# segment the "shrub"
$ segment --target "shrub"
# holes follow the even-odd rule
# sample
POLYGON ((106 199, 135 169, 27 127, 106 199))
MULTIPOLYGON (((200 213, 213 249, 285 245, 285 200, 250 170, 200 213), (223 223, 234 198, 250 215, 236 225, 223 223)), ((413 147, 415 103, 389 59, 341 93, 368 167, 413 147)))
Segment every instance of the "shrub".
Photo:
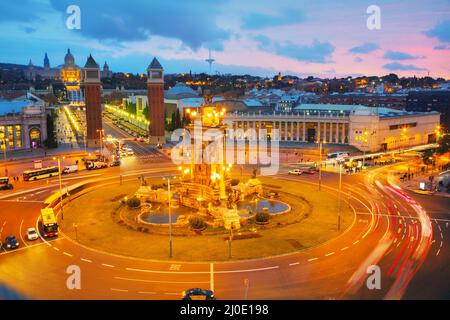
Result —
POLYGON ((270 214, 267 212, 263 212, 261 211, 256 213, 255 218, 256 222, 260 223, 264 223, 269 221, 270 217, 270 214))
POLYGON ((206 227, 206 224, 203 218, 196 216, 189 218, 189 222, 190 226, 194 229, 202 229, 206 227))
POLYGON ((135 208, 136 208, 140 206, 140 201, 137 197, 133 197, 129 199, 128 198, 127 203, 128 207, 135 208))

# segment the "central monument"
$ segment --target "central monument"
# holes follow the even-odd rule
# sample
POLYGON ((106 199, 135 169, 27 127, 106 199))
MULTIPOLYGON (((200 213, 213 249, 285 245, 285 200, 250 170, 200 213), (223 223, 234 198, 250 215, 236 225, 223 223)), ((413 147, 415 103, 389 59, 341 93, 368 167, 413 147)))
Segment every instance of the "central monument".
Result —
POLYGON ((158 60, 154 58, 147 69, 147 87, 148 103, 150 127, 150 131, 149 142, 152 144, 165 144, 165 120, 164 97, 164 78, 163 69, 158 60))

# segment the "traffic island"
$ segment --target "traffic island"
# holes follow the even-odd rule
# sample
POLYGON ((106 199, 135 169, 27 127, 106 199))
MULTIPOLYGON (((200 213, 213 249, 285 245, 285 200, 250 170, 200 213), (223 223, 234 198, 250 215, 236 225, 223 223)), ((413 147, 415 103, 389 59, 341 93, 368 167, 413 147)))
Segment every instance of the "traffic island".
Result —
MULTIPOLYGON (((270 215, 268 219, 264 218, 264 213, 248 217, 238 230, 229 230, 222 226, 215 226, 208 223, 198 227, 187 218, 181 224, 177 221, 172 225, 173 243, 173 260, 184 261, 224 261, 232 259, 254 259, 290 253, 320 245, 344 232, 354 221, 354 213, 348 205, 343 203, 341 207, 341 232, 337 231, 337 216, 338 200, 336 196, 325 191, 318 191, 316 186, 294 181, 268 178, 259 178, 266 189, 278 195, 282 202, 289 206, 289 210, 278 215, 270 215), (228 241, 231 235, 231 247, 228 241)), ((61 231, 64 235, 85 246, 110 253, 139 258, 158 260, 167 260, 169 256, 169 236, 167 224, 142 224, 139 220, 140 208, 133 208, 124 203, 126 198, 133 194, 140 187, 140 181, 102 186, 81 195, 65 206, 64 220, 59 220, 61 231)), ((149 180, 149 184, 158 182, 149 180)))

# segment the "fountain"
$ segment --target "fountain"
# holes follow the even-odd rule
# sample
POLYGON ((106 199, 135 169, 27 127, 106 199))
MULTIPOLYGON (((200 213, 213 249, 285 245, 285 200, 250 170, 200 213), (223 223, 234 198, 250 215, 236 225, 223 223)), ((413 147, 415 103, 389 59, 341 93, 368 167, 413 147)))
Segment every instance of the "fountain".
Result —
POLYGON ((245 183, 240 181, 232 183, 231 172, 233 159, 228 164, 225 158, 227 126, 222 120, 225 113, 224 109, 220 110, 212 105, 212 99, 211 95, 205 95, 204 103, 197 111, 188 111, 187 115, 191 120, 185 127, 190 137, 190 143, 183 144, 173 152, 178 152, 177 156, 183 160, 178 169, 180 173, 179 183, 173 186, 171 197, 164 186, 152 186, 142 185, 135 195, 144 203, 152 203, 152 209, 144 208, 139 220, 151 223, 167 223, 166 215, 170 204, 175 221, 181 216, 192 214, 202 215, 214 219, 214 225, 222 225, 227 229, 240 229, 241 219, 246 219, 255 215, 257 211, 263 211, 267 209, 269 213, 279 213, 289 210, 289 206, 279 201, 263 199, 263 187, 261 181, 256 178, 256 168, 251 178, 245 183), (212 132, 219 133, 212 142, 205 139, 212 132), (208 155, 208 162, 201 158, 206 154, 208 155), (167 204, 170 197, 171 203, 167 204))

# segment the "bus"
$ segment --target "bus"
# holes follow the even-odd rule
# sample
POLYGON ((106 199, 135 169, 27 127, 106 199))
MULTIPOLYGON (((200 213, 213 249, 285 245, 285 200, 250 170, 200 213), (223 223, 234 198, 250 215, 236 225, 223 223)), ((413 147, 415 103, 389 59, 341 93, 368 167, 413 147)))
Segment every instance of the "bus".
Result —
POLYGON ((44 237, 53 237, 58 235, 58 225, 57 223, 55 214, 52 208, 45 208, 41 210, 42 225, 43 233, 44 237))
POLYGON ((343 161, 351 155, 347 152, 332 152, 334 153, 329 153, 327 154, 327 158, 328 160, 332 160, 343 161))
POLYGON ((59 174, 59 172, 58 167, 54 166, 52 167, 48 167, 40 169, 31 170, 27 170, 23 172, 23 177, 24 181, 33 181, 35 180, 47 178, 60 175, 59 174))

